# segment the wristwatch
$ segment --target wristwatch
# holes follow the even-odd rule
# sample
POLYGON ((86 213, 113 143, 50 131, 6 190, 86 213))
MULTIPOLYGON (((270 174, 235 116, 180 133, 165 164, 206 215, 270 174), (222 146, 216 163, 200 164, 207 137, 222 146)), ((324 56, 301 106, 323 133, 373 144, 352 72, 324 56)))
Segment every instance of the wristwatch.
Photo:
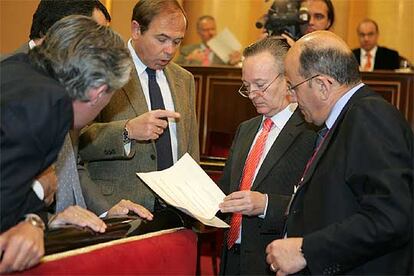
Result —
POLYGON ((30 223, 30 224, 43 230, 44 231, 46 227, 43 221, 38 215, 34 214, 28 214, 26 215, 25 216, 25 221, 30 223))
POLYGON ((123 141, 124 145, 130 143, 131 141, 131 139, 129 137, 128 129, 125 127, 123 131, 123 141))

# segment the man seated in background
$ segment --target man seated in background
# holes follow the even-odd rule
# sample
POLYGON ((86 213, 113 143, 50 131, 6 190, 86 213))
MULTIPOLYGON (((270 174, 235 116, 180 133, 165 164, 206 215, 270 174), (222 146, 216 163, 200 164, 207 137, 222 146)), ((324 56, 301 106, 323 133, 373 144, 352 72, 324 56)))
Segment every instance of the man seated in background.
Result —
MULTIPOLYGON (((41 45, 36 47, 27 54, 18 54, 1 62, 1 160, 1 184, 0 188, 1 218, 0 250, 2 255, 0 266, 0 273, 26 269, 38 263, 44 252, 43 235, 46 219, 42 214, 43 202, 37 197, 32 189, 32 180, 54 162, 69 128, 80 128, 92 120, 109 101, 113 94, 112 92, 122 86, 128 81, 131 69, 130 55, 121 37, 108 28, 99 25, 88 17, 80 16, 71 16, 61 20, 50 29, 41 45), (36 214, 41 214, 43 221, 36 214)), ((102 233, 106 227, 102 222, 96 222, 96 229, 102 233)))
MULTIPOLYGON (((217 65, 225 65, 226 63, 221 60, 209 47, 207 44, 208 41, 213 38, 217 34, 216 25, 214 17, 209 15, 205 15, 198 18, 196 26, 197 30, 197 33, 202 41, 199 43, 183 46, 180 51, 180 54, 176 60, 177 64, 188 65, 200 65, 204 66, 217 65)), ((236 65, 240 62, 241 58, 241 53, 237 51, 233 51, 229 56, 228 65, 236 65)))
POLYGON ((396 69, 400 67, 400 59, 399 54, 397 51, 384 47, 378 46, 379 31, 378 24, 374 20, 366 18, 360 23, 357 28, 357 33, 359 40, 360 44, 360 48, 354 49, 353 48, 353 52, 360 66, 360 71, 387 70, 392 70, 396 69))
POLYGON ((315 138, 316 134, 304 120, 296 104, 289 100, 284 73, 283 61, 289 45, 273 36, 259 41, 243 50, 244 59, 242 69, 243 86, 238 91, 244 97, 248 97, 260 115, 241 124, 235 136, 229 158, 226 163, 223 175, 219 185, 223 191, 227 195, 220 207, 221 212, 226 214, 231 227, 227 234, 223 248, 220 274, 231 275, 241 275, 252 274, 256 275, 274 274, 269 268, 265 260, 265 249, 267 244, 274 239, 282 237, 284 217, 284 213, 293 191, 293 186, 298 182, 307 161, 312 153, 315 138))

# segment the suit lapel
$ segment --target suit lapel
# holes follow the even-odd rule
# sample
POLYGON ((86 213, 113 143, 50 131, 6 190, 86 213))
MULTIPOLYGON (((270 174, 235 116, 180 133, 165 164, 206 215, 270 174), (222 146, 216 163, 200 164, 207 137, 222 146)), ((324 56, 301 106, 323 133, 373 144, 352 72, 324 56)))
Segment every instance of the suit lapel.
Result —
POLYGON ((376 94, 371 94, 370 90, 365 86, 363 86, 352 96, 341 112, 336 121, 330 130, 313 160, 308 170, 304 176, 304 179, 300 187, 304 186, 311 178, 316 169, 317 165, 321 158, 324 154, 336 133, 338 128, 349 110, 360 98, 376 94))
POLYGON ((132 68, 130 81, 123 87, 124 91, 129 100, 136 115, 138 116, 145 113, 149 111, 139 78, 136 70, 135 67, 132 68))
POLYGON ((283 156, 286 151, 287 151, 294 141, 296 136, 301 132, 297 125, 303 124, 303 120, 300 116, 298 112, 300 112, 297 108, 296 110, 286 124, 279 134, 268 153, 263 162, 260 168, 252 186, 250 190, 255 190, 260 184, 268 174, 271 170, 279 161, 283 156))
POLYGON ((230 191, 234 191, 238 190, 241 180, 245 163, 252 144, 262 121, 262 116, 258 116, 250 123, 247 125, 245 130, 241 130, 239 135, 240 143, 242 145, 235 147, 240 150, 236 151, 238 152, 233 152, 233 156, 232 159, 234 163, 232 170, 232 179, 234 179, 231 184, 230 191))
MULTIPOLYGON (((179 92, 185 90, 185 86, 182 78, 180 78, 180 72, 174 69, 172 65, 167 65, 164 71, 170 89, 175 111, 181 114, 185 114, 189 111, 185 109, 186 105, 184 104, 184 100, 180 95, 184 94, 179 92)), ((177 158, 179 158, 185 154, 183 151, 183 145, 185 145, 184 137, 185 131, 183 123, 176 123, 177 139, 177 151, 178 155, 177 158)))

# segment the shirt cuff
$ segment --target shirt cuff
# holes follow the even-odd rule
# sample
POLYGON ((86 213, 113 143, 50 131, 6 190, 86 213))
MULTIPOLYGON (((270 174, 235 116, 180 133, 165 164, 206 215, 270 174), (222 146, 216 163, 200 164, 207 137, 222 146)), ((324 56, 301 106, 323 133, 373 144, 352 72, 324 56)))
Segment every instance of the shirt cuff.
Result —
POLYGON ((32 188, 35 193, 40 200, 43 201, 44 199, 44 192, 43 187, 39 181, 38 180, 34 180, 36 181, 33 181, 32 188))
POLYGON ((263 214, 258 216, 260 218, 264 219, 266 215, 268 206, 268 196, 269 195, 265 194, 266 198, 266 202, 264 210, 264 213, 263 214))
POLYGON ((124 144, 124 151, 127 157, 128 156, 129 156, 131 149, 131 142, 130 142, 126 144, 124 144))

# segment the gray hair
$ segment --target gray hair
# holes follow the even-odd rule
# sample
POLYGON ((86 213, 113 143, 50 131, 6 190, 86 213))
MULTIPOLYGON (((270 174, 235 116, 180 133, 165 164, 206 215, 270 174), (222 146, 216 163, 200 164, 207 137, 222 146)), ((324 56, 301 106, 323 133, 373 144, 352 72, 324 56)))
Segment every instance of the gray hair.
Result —
POLYGON ((277 65, 280 74, 284 74, 284 59, 288 50, 289 50, 289 45, 283 40, 279 38, 274 37, 270 36, 272 37, 267 37, 252 44, 245 48, 242 55, 246 58, 252 56, 265 52, 270 53, 274 58, 275 64, 277 65))
POLYGON ((358 62, 351 51, 347 52, 337 48, 322 46, 313 42, 309 42, 306 44, 302 45, 302 50, 299 59, 300 63, 299 70, 299 74, 305 78, 308 78, 317 74, 321 74, 329 76, 335 79, 340 85, 349 85, 356 84, 361 81, 358 62))
POLYGON ((61 83, 66 89, 70 97, 75 100, 88 101, 88 91, 92 88, 97 88, 103 85, 108 85, 107 92, 111 92, 120 88, 129 80, 132 64, 129 51, 125 46, 125 43, 119 35, 109 28, 98 24, 88 16, 72 15, 60 20, 51 27, 45 37, 43 43, 29 52, 29 56, 32 63, 46 71, 55 79, 61 83))

